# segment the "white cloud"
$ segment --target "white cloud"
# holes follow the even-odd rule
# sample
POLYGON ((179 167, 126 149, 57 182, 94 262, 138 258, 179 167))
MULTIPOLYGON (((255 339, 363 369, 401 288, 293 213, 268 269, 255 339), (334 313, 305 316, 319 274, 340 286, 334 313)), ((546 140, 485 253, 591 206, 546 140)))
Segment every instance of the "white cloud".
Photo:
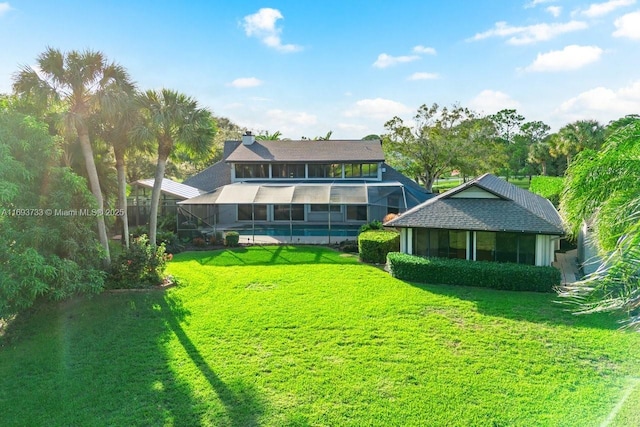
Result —
POLYGON ((492 114, 504 109, 517 109, 520 105, 520 103, 516 101, 507 94, 501 91, 487 90, 482 91, 475 97, 469 101, 468 105, 473 110, 487 114, 492 114))
POLYGON ((581 14, 591 18, 599 17, 607 14, 619 8, 632 5, 636 3, 636 0, 611 0, 606 2, 600 3, 594 3, 590 5, 587 9, 581 12, 581 14))
POLYGON ((596 46, 588 46, 570 45, 561 50, 546 52, 548 53, 538 54, 536 59, 532 64, 525 68, 526 71, 536 72, 561 71, 573 70, 581 68, 591 63, 598 61, 603 53, 602 49, 596 46))
POLYGON ((542 4, 555 2, 557 0, 532 0, 531 2, 525 5, 525 8, 530 8, 535 7, 538 5, 542 4))
POLYGON ((422 54, 435 55, 436 53, 436 49, 432 47, 427 47, 420 45, 418 45, 413 48, 413 52, 415 53, 422 54))
POLYGON ((230 86, 238 88, 245 88, 256 87, 262 85, 263 82, 259 79, 254 77, 249 77, 245 78, 238 78, 232 81, 229 85, 230 86))
POLYGON ((420 57, 416 55, 406 56, 391 56, 385 53, 383 53, 378 56, 377 60, 373 64, 373 66, 379 68, 385 68, 397 65, 397 64, 411 62, 420 59, 420 57))
POLYGON ((580 21, 570 21, 565 23, 538 24, 527 26, 511 26, 505 22, 496 22, 494 28, 475 35, 469 40, 472 41, 480 40, 492 37, 509 37, 507 43, 514 45, 532 44, 537 42, 550 40, 562 34, 582 30, 588 28, 587 23, 580 21))
POLYGON ((557 18, 558 17, 561 15, 562 11, 562 7, 560 6, 550 6, 545 9, 545 10, 553 16, 557 18))
POLYGON ((278 127, 286 127, 294 125, 313 125, 317 123, 317 118, 315 115, 304 112, 286 111, 278 109, 273 109, 266 111, 265 115, 270 121, 279 125, 278 127))
POLYGON ((604 123, 624 116, 628 114, 636 114, 640 113, 640 80, 626 87, 615 89, 599 87, 586 91, 562 103, 555 113, 564 115, 569 121, 581 119, 590 119, 594 118, 604 123))
POLYGON ((351 133, 356 132, 361 134, 367 131, 368 127, 364 125, 345 123, 338 123, 337 127, 341 130, 351 132, 351 133))
POLYGON ((377 98, 373 99, 363 99, 356 102, 352 108, 344 112, 344 116, 349 117, 366 117, 384 120, 388 120, 395 116, 397 116, 411 112, 410 108, 399 102, 381 98, 377 98))
POLYGON ((636 40, 640 40, 640 11, 636 11, 625 15, 615 20, 614 24, 617 29, 613 34, 614 37, 624 37, 636 40))
POLYGON ((421 72, 417 72, 408 77, 408 80, 414 81, 417 80, 429 80, 438 79, 439 75, 436 73, 421 72))
POLYGON ((303 50, 300 46, 292 44, 283 44, 280 36, 282 29, 275 26, 277 21, 284 18, 279 10, 270 8, 262 8, 254 14, 245 16, 243 25, 246 35, 250 37, 255 37, 261 40, 262 43, 281 52, 287 53, 303 50))
POLYGON ((12 8, 8 2, 0 2, 0 17, 9 12, 12 8))

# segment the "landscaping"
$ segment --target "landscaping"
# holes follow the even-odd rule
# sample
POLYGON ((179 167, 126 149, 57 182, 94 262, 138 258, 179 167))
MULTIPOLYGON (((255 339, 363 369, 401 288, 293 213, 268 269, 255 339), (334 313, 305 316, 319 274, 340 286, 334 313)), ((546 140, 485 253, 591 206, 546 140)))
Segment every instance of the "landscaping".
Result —
POLYGON ((619 328, 618 318, 610 315, 574 316, 552 294, 502 291, 470 287, 410 283, 396 279, 377 267, 360 263, 357 257, 320 247, 258 246, 212 251, 184 252, 167 262, 167 272, 177 278, 178 286, 165 290, 117 291, 72 299, 62 303, 41 302, 18 317, 0 336, 0 412, 3 426, 24 425, 328 426, 425 426, 545 426, 640 425, 640 334, 619 328))

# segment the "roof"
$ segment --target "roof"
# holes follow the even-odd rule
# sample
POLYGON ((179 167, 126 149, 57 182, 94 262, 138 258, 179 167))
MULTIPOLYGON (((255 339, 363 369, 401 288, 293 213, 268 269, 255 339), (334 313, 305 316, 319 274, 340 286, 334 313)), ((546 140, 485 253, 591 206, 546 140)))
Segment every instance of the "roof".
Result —
POLYGON ((422 186, 417 183, 413 180, 407 177, 392 167, 385 163, 383 166, 382 181, 385 182, 396 181, 401 183, 404 187, 406 195, 407 204, 411 208, 425 201, 434 196, 433 194, 429 192, 422 186))
POLYGON ((561 217, 549 200, 513 185, 502 179, 490 174, 486 174, 430 199, 385 224, 394 227, 410 227, 486 231, 523 232, 541 234, 564 235, 561 217), (463 192, 470 194, 472 189, 479 189, 493 197, 491 198, 471 196, 460 198, 463 192))
POLYGON ((212 192, 180 202, 181 205, 219 204, 341 204, 354 205, 373 204, 386 204, 387 196, 393 193, 401 194, 403 186, 400 182, 376 183, 361 182, 353 183, 325 183, 254 183, 240 182, 224 186, 212 192))
MULTIPOLYGON (((162 192, 176 197, 182 199, 189 199, 203 194, 205 192, 191 186, 176 182, 166 178, 163 178, 161 188, 162 192)), ((152 189, 154 185, 155 179, 147 179, 135 181, 132 185, 136 185, 152 189)))
POLYGON ((184 184, 191 186, 206 192, 210 192, 220 187, 231 183, 231 165, 223 161, 219 161, 198 173, 188 178, 184 182, 184 184))
POLYGON ((258 162, 323 162, 327 163, 334 162, 380 162, 385 160, 380 140, 325 140, 321 141, 305 140, 261 141, 257 140, 251 145, 240 144, 224 159, 228 162, 241 162, 245 163, 258 162))

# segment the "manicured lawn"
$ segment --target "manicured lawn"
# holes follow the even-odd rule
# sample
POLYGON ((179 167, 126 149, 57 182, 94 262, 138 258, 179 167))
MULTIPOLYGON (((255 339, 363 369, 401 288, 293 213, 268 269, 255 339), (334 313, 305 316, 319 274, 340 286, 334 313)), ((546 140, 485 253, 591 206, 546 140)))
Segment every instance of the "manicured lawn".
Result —
POLYGON ((506 292, 460 287, 409 284, 389 277, 387 273, 327 249, 311 247, 254 247, 229 251, 184 253, 173 258, 169 271, 180 279, 180 286, 166 291, 108 293, 92 298, 80 298, 59 305, 43 304, 17 320, 0 340, 0 419, 2 425, 82 425, 341 426, 555 426, 640 425, 640 334, 617 330, 616 319, 606 316, 577 317, 565 312, 552 295, 506 292))

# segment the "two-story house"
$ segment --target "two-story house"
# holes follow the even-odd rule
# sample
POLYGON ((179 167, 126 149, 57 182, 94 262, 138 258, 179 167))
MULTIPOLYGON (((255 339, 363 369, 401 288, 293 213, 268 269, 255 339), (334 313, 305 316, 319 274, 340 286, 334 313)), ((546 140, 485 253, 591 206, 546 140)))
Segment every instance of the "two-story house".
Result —
POLYGON ((217 230, 236 230, 245 235, 261 235, 278 236, 283 240, 298 241, 297 236, 315 236, 317 241, 334 241, 356 236, 358 228, 364 223, 383 219, 387 214, 404 212, 432 197, 421 186, 396 171, 385 163, 380 140, 260 141, 248 132, 241 141, 232 141, 225 144, 223 160, 189 179, 184 183, 208 193, 180 202, 186 219, 191 215, 197 216, 199 221, 217 230))

